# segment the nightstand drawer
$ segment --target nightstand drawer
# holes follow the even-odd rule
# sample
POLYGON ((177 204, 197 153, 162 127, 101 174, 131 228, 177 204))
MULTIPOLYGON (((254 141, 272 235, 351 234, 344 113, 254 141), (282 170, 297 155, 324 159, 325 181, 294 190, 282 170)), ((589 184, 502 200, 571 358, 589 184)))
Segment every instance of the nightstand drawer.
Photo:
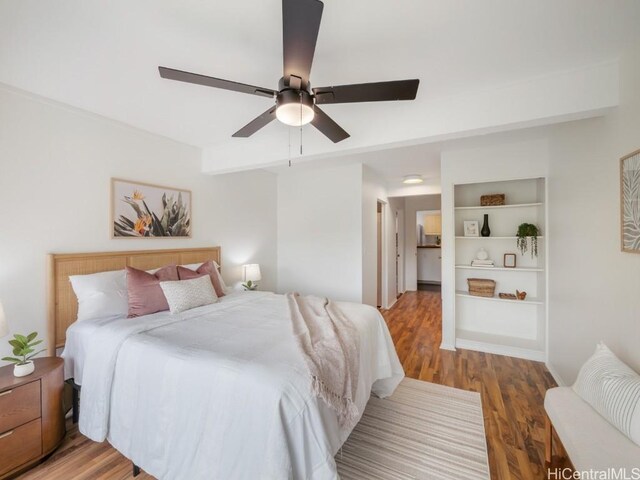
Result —
POLYGON ((14 428, 24 424, 41 416, 40 380, 37 380, 13 389, 0 392, 0 435, 14 428))
POLYGON ((19 466, 39 457, 42 453, 41 430, 41 421, 38 419, 4 433, 0 435, 0 476, 5 473, 19 466))

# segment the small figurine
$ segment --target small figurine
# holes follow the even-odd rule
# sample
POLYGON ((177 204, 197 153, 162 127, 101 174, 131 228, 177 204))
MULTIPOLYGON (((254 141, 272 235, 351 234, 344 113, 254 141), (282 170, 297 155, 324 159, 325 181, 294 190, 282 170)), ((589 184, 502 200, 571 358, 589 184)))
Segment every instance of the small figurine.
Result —
POLYGON ((516 296, 518 300, 525 300, 527 294, 525 291, 521 292, 518 290, 516 290, 516 296))

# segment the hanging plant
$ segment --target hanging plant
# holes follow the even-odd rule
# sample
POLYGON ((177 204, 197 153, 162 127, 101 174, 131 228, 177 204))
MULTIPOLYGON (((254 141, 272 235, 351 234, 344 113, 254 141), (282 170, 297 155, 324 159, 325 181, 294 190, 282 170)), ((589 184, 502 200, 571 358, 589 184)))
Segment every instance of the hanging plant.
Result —
POLYGON ((517 246, 521 253, 524 255, 527 251, 529 247, 529 238, 531 242, 531 254, 532 258, 538 255, 538 239, 539 231, 537 226, 532 224, 524 223, 519 225, 517 233, 517 246))

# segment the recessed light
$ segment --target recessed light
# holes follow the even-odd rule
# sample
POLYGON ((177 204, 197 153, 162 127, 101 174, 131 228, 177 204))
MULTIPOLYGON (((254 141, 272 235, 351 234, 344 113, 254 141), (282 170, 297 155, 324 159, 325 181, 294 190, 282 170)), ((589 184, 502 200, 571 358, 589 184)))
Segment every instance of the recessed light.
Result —
POLYGON ((403 183, 406 184, 419 184, 424 182, 424 181, 421 175, 413 174, 411 175, 407 175, 403 177, 403 183))

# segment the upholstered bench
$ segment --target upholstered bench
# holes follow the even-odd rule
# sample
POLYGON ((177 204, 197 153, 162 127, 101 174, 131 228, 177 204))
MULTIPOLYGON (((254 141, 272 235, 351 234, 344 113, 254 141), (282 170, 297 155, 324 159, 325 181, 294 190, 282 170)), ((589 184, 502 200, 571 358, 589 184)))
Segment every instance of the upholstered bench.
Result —
POLYGON ((552 438, 554 429, 560 439, 569 458, 577 471, 596 470, 605 470, 609 468, 626 468, 629 473, 635 468, 640 468, 640 447, 623 434, 603 417, 569 387, 557 387, 547 391, 545 398, 544 405, 547 415, 546 452, 546 461, 550 464, 552 453, 552 438))

